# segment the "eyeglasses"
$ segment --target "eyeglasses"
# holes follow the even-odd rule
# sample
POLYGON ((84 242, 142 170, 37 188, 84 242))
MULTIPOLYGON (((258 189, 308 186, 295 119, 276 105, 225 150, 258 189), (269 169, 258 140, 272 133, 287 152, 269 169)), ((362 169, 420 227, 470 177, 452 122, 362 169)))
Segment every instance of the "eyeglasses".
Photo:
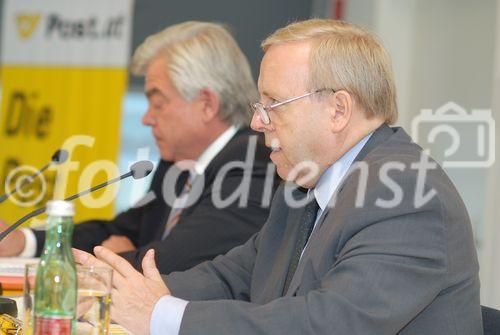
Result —
POLYGON ((279 102, 266 106, 259 102, 251 104, 253 111, 258 113, 263 123, 266 125, 270 124, 269 111, 276 108, 281 106, 292 102, 312 95, 318 93, 326 91, 332 91, 334 94, 336 91, 330 88, 324 88, 295 97, 279 102))

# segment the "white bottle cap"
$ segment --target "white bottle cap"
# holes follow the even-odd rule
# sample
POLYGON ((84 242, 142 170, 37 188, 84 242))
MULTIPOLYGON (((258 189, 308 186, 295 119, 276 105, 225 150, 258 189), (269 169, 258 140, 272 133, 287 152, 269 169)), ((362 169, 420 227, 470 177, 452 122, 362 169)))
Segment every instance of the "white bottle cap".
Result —
POLYGON ((74 216, 74 205, 72 202, 60 200, 53 200, 48 202, 47 201, 46 209, 46 213, 50 216, 74 216))

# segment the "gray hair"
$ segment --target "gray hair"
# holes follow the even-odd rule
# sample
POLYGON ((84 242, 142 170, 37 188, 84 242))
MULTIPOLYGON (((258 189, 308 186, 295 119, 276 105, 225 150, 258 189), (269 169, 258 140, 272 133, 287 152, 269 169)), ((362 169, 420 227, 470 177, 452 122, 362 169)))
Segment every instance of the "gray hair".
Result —
POLYGON ((324 88, 343 89, 356 96, 359 103, 363 106, 368 117, 379 117, 389 124, 396 122, 398 115, 396 99, 396 92, 389 55, 375 35, 359 27, 345 22, 325 19, 311 19, 309 20, 292 23, 285 27, 279 29, 262 42, 261 46, 265 52, 273 45, 308 40, 312 43, 309 61, 310 69, 309 78, 311 90, 324 88))
POLYGON ((173 83, 184 99, 190 101, 196 97, 201 89, 207 88, 216 92, 220 100, 220 112, 219 117, 230 124, 237 125, 249 124, 251 116, 250 103, 259 99, 248 61, 234 39, 225 27, 220 24, 207 22, 188 21, 183 23, 173 25, 149 37, 136 49, 132 61, 132 72, 137 75, 144 75, 149 62, 159 56, 166 57, 168 65, 166 70, 173 83))

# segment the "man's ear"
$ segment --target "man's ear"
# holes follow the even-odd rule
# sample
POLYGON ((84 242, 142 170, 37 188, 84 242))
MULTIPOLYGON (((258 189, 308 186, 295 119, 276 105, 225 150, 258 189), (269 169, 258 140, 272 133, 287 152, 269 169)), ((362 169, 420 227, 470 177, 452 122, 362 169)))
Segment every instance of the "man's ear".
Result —
POLYGON ((214 119, 218 115, 220 108, 220 101, 219 96, 215 91, 205 88, 200 90, 197 100, 200 105, 201 110, 202 114, 202 120, 205 122, 209 122, 214 119))
POLYGON ((354 104, 353 98, 347 91, 343 90, 338 91, 329 95, 328 99, 330 115, 330 120, 331 128, 332 132, 337 133, 341 132, 345 129, 348 124, 351 117, 354 104))

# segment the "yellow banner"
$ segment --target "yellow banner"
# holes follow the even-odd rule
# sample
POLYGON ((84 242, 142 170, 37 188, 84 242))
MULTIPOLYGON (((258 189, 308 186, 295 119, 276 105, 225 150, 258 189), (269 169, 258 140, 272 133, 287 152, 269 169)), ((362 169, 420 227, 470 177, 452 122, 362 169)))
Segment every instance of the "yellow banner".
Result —
MULTIPOLYGON (((64 147, 70 154, 69 161, 62 165, 50 168, 43 178, 38 178, 31 186, 27 186, 0 205, 0 218, 12 222, 36 208, 44 205, 48 199, 66 197, 119 174, 116 167, 119 145, 121 105, 126 88, 127 72, 125 68, 52 67, 34 66, 4 66, 1 71, 2 77, 2 96, 0 120, 0 180, 3 193, 13 189, 21 174, 32 173, 49 162, 52 154, 58 149, 64 147)), ((110 218, 113 214, 112 202, 116 188, 111 187, 76 201, 76 221, 91 218, 110 218)))

